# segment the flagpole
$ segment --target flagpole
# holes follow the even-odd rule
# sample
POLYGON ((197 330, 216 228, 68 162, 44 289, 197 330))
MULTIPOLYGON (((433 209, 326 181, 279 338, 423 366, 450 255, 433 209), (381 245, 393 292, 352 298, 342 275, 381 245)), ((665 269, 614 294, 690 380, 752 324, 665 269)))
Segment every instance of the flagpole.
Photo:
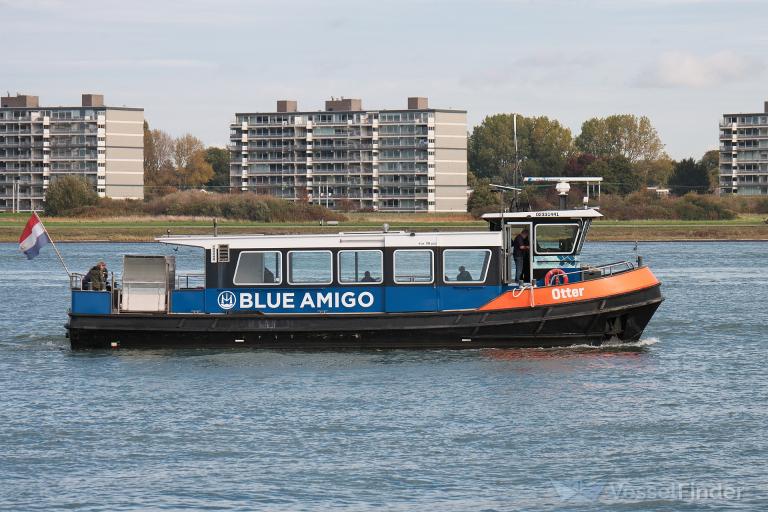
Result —
POLYGON ((33 212, 33 215, 37 218, 44 230, 54 250, 69 277, 71 274, 62 257, 53 239, 47 230, 47 229, 42 221, 39 217, 36 212, 33 212))

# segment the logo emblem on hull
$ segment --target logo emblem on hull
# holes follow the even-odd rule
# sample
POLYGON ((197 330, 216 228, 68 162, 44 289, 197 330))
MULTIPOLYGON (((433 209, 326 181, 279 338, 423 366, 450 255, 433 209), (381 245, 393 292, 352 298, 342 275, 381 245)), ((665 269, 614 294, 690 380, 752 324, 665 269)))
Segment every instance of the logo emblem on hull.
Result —
POLYGON ((223 291, 218 295, 217 302, 219 307, 224 310, 229 310, 235 307, 236 303, 236 297, 234 293, 230 291, 223 291))

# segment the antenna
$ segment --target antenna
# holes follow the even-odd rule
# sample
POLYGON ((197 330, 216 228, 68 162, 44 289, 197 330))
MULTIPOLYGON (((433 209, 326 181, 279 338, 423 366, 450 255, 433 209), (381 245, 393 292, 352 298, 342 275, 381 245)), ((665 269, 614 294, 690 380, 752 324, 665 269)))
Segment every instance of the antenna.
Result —
POLYGON ((521 190, 518 179, 520 175, 520 164, 517 131, 517 114, 513 112, 513 133, 515 156, 515 162, 513 170, 513 186, 512 188, 515 192, 512 203, 512 211, 518 211, 519 205, 519 193, 521 190))

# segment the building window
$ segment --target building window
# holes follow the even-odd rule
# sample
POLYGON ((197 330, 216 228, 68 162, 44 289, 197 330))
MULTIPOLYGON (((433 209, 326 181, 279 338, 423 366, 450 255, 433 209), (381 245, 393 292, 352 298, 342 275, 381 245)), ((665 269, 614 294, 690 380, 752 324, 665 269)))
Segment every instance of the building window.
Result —
POLYGON ((394 253, 394 282, 398 284, 409 284, 432 283, 434 279, 434 253, 430 250, 396 250, 394 253))
POLYGON ((346 250, 338 252, 338 262, 339 272, 338 279, 340 284, 357 284, 362 283, 377 284, 383 282, 383 256, 382 251, 376 250, 367 250, 353 251, 346 250))
POLYGON ((280 251, 246 251, 240 253, 234 274, 233 283, 237 285, 275 285, 281 283, 282 259, 280 251))
POLYGON ((536 254, 569 254, 573 252, 580 227, 576 224, 538 224, 535 229, 536 254))
POLYGON ((289 284, 296 285, 305 284, 309 285, 330 284, 333 278, 332 261, 332 253, 329 251, 290 251, 288 254, 288 280, 289 284))
POLYGON ((476 283, 485 282, 491 256, 491 251, 487 249, 450 249, 443 252, 443 262, 444 280, 446 283, 467 282, 472 282, 476 283))

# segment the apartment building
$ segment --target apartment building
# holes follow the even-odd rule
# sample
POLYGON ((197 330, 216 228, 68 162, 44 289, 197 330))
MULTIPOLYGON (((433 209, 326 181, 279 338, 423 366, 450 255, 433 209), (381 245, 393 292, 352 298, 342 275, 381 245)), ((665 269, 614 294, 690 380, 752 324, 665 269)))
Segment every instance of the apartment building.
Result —
POLYGON ((81 106, 40 107, 38 96, 18 95, 0 98, 0 211, 37 211, 42 209, 46 190, 51 183, 61 176, 68 175, 84 176, 101 197, 124 198, 143 198, 143 109, 105 106, 103 95, 83 93, 81 106))
POLYGON ((758 113, 724 114, 720 126, 720 148, 719 183, 721 194, 756 195, 768 195, 768 100, 764 104, 764 112, 758 113))
POLYGON ((275 112, 236 113, 230 128, 231 184, 233 190, 250 191, 295 201, 304 200, 337 209, 350 207, 376 211, 411 212, 465 212, 467 203, 467 127, 466 110, 429 109, 427 97, 410 97, 406 108, 392 110, 364 109, 360 99, 334 98, 325 102, 325 110, 301 112, 294 100, 278 100, 275 112))

